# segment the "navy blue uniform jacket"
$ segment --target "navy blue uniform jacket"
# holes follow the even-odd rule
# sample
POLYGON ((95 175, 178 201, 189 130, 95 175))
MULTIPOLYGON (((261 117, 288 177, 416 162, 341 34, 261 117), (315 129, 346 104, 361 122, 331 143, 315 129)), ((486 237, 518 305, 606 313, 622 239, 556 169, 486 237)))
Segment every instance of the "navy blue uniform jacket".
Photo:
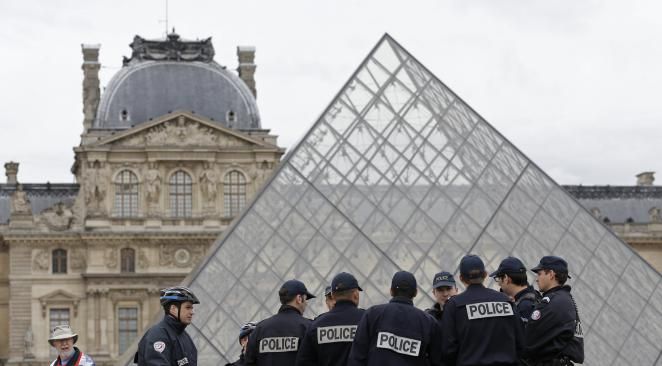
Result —
POLYGON ((523 329, 519 315, 516 309, 505 294, 486 288, 481 285, 475 284, 469 286, 464 292, 449 299, 445 304, 442 322, 442 352, 446 366, 509 365, 518 365, 518 356, 523 346, 523 329))
POLYGON ((515 295, 515 302, 517 309, 524 324, 526 325, 533 311, 536 304, 536 300, 540 297, 536 291, 530 284, 527 288, 521 291, 515 295))
POLYGON ((133 361, 140 366, 197 366, 197 350, 189 335, 185 331, 186 325, 181 323, 170 315, 165 315, 163 320, 148 330, 139 342, 138 349, 133 361))
POLYGON ((553 288, 544 293, 541 301, 535 308, 531 316, 525 331, 526 339, 525 358, 535 362, 568 356, 571 360, 577 363, 582 363, 584 359, 583 334, 580 327, 576 325, 577 315, 573 301, 570 295, 571 287, 566 285, 553 288))
POLYGON ((346 300, 337 301, 333 309, 328 312, 321 315, 313 321, 307 332, 297 356, 296 366, 346 366, 348 358, 358 323, 361 319, 365 311, 364 309, 359 309, 353 302, 346 300))
POLYGON ((435 319, 421 310, 414 307, 411 299, 402 297, 394 297, 386 304, 373 306, 366 311, 359 324, 347 364, 349 366, 404 366, 408 365, 417 366, 436 366, 441 364, 440 342, 441 344, 439 325, 435 319))
POLYGON ((291 366, 295 364, 297 353, 311 320, 303 317, 299 310, 289 305, 282 305, 277 314, 260 322, 249 336, 249 339, 245 356, 245 365, 272 366, 291 366))

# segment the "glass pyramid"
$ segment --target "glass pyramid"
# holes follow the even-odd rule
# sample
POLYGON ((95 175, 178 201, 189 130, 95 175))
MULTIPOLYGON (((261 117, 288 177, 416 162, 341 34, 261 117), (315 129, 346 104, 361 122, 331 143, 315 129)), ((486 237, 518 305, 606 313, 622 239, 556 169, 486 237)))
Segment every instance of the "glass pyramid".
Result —
MULTIPOLYGON (((456 271, 460 257, 469 252, 480 255, 491 270, 506 256, 515 255, 532 268, 544 254, 562 255, 569 261, 573 287, 585 331, 586 365, 661 365, 662 337, 662 290, 661 275, 605 227, 387 34, 383 37, 297 146, 291 150, 267 184, 250 205, 216 243, 201 266, 185 280, 201 300, 190 331, 198 346, 201 364, 217 364, 235 359, 239 355, 238 328, 247 321, 258 321, 274 314, 279 307, 277 289, 287 279, 296 278, 304 281, 310 291, 321 294, 333 275, 344 270, 356 275, 363 289, 361 307, 387 302, 391 276, 400 269, 414 272, 420 284, 416 305, 424 309, 434 303, 430 293, 432 275, 441 270, 456 271)), ((322 298, 311 301, 306 315, 312 317, 326 310, 322 298)))

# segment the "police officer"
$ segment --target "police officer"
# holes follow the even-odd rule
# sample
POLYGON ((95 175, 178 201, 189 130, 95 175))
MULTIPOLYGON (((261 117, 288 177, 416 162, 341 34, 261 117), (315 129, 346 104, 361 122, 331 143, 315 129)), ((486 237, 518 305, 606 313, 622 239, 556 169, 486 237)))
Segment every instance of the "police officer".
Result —
POLYGON ((248 338, 251 332, 255 329, 256 325, 251 322, 245 324, 240 328, 239 337, 239 343, 242 348, 239 360, 238 360, 233 363, 228 363, 224 366, 242 366, 246 365, 245 360, 245 356, 246 346, 248 342, 248 338))
POLYGON ((358 309, 361 288, 353 275, 342 271, 334 277, 331 284, 332 294, 335 305, 330 311, 321 315, 313 321, 307 332, 297 357, 296 366, 330 366, 334 365, 345 366, 354 338, 358 324, 366 310, 358 309))
POLYGON ((462 365, 487 365, 514 366, 518 365, 518 355, 522 347, 522 327, 516 310, 507 295, 483 286, 483 282, 487 276, 483 262, 477 255, 467 255, 460 261, 460 279, 466 286, 466 290, 462 293, 449 299, 444 308, 442 323, 442 349, 445 365, 449 366, 462 365))
POLYGON ((160 302, 165 312, 163 320, 148 330, 139 342, 138 351, 133 359, 139 366, 164 365, 181 366, 188 365, 197 366, 197 349, 185 329, 192 321, 194 310, 193 305, 200 303, 196 296, 187 287, 173 287, 160 290, 160 302))
POLYGON ((301 281, 295 280, 287 280, 279 290, 279 298, 282 305, 277 314, 258 323, 254 331, 250 334, 245 357, 246 365, 271 366, 291 366, 295 364, 297 354, 302 340, 311 321, 303 316, 307 304, 307 300, 315 298, 301 281))
POLYGON ((537 274, 536 281, 543 297, 532 313, 525 332, 526 338, 524 355, 530 365, 543 366, 572 365, 572 362, 583 363, 584 356, 583 334, 577 308, 571 293, 571 287, 565 284, 569 277, 567 261, 557 256, 543 256, 538 265, 531 270, 537 274))
POLYGON ((335 301, 332 295, 332 293, 331 286, 327 286, 325 289, 324 293, 325 297, 325 304, 328 310, 330 310, 334 307, 335 303, 335 301))
POLYGON ((435 319, 421 310, 414 307, 413 299, 417 294, 417 284, 412 272, 400 271, 393 275, 390 292, 392 297, 389 303, 373 306, 366 311, 359 324, 349 357, 347 365, 352 366, 376 365, 383 366, 431 365, 432 366, 441 365, 441 358, 440 347, 441 337, 439 325, 435 319))
POLYGON ((539 294, 527 281, 526 268, 519 258, 509 256, 502 261, 496 271, 490 274, 501 288, 502 292, 511 297, 514 301, 522 321, 526 325, 535 305, 541 299, 539 294))
POLYGON ((431 315, 441 324, 442 317, 444 306, 449 298, 457 294, 457 289, 455 280, 453 276, 450 272, 443 271, 436 274, 433 278, 433 285, 432 293, 436 301, 432 308, 426 309, 425 312, 431 315))

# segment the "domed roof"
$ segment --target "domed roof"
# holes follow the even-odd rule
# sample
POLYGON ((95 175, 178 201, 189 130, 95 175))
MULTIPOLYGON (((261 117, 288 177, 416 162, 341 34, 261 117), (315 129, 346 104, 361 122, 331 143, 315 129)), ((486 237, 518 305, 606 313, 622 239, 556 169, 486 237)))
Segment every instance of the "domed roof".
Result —
POLYGON ((229 71, 212 60, 214 52, 209 39, 202 41, 180 41, 178 35, 171 33, 165 41, 149 41, 136 36, 132 44, 133 54, 131 59, 125 59, 124 67, 113 76, 101 98, 93 128, 110 129, 125 129, 177 110, 191 111, 217 122, 226 127, 241 129, 260 129, 260 119, 254 96, 243 81, 234 73, 229 71))

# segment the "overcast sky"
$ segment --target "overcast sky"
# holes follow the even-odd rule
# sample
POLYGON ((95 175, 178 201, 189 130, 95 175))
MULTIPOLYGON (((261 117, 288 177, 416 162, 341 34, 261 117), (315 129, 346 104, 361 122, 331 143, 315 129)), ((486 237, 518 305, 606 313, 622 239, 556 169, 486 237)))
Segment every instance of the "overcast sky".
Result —
MULTIPOLYGON (((280 146, 291 147, 314 122, 384 32, 388 32, 495 127, 560 184, 634 185, 636 173, 652 170, 662 171, 662 116, 660 87, 662 80, 662 4, 659 0, 599 1, 571 0, 541 1, 461 0, 455 1, 433 0, 233 1, 169 0, 169 22, 184 39, 213 37, 217 63, 236 69, 236 45, 256 45, 258 103, 263 126, 279 136, 280 146)), ((72 182, 73 147, 79 144, 82 127, 82 96, 81 43, 101 43, 102 87, 121 66, 122 55, 131 55, 128 45, 136 33, 150 39, 164 36, 165 0, 1 0, 0 11, 0 162, 20 161, 19 182, 72 182)))

